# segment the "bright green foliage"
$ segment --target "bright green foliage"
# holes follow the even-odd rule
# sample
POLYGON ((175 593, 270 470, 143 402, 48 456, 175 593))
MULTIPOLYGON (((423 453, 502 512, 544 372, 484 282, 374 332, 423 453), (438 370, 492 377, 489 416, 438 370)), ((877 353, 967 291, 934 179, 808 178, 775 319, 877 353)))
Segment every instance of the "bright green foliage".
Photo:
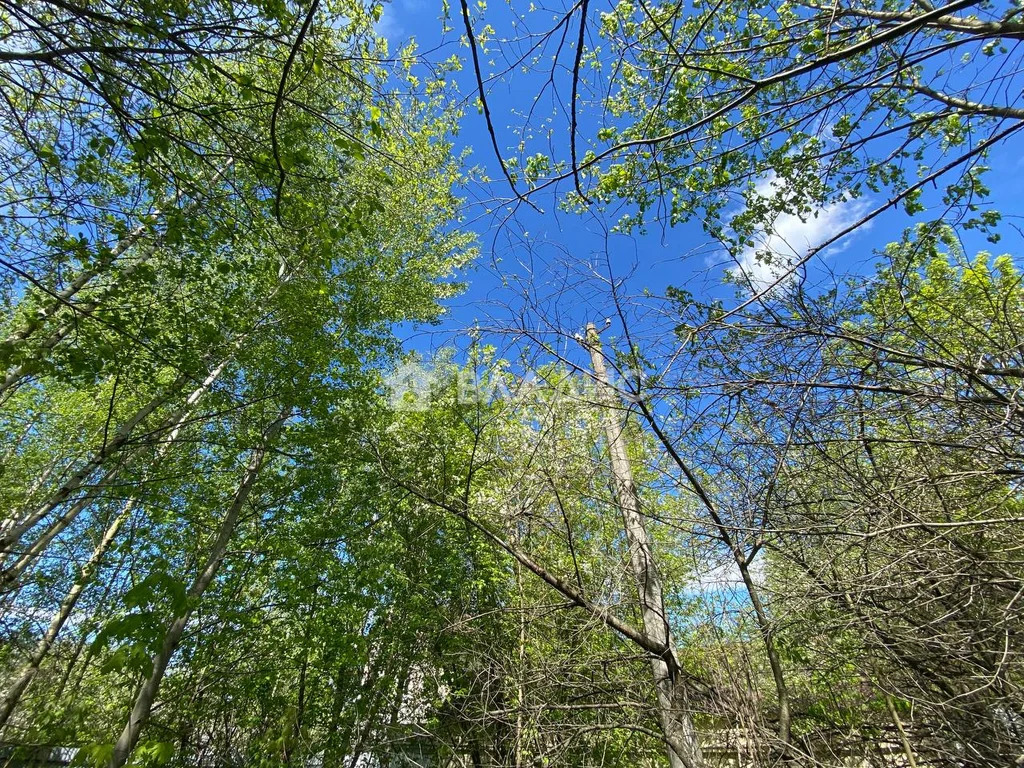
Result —
MULTIPOLYGON (((4 268, 0 344, 0 741, 12 766, 46 759, 68 746, 81 766, 378 766, 414 763, 499 768, 663 765, 667 735, 695 725, 706 765, 853 765, 985 768, 1021 762, 1022 428, 1024 301, 1020 269, 1011 256, 964 255, 957 231, 941 223, 918 224, 884 252, 877 272, 820 291, 795 284, 735 307, 673 288, 663 306, 648 294, 640 327, 568 350, 530 331, 547 363, 503 360, 477 336, 464 358, 438 354, 426 391, 394 392, 396 367, 413 367, 395 327, 439 321, 476 249, 461 225, 463 170, 453 139, 461 114, 448 77, 461 63, 449 58, 424 77, 411 46, 390 63, 374 31, 383 7, 352 2, 31 2, 0 7, 0 167, 0 255, 4 268), (618 399, 583 372, 592 353, 620 368, 618 399), (663 625, 653 628, 646 587, 663 582, 663 625)), ((990 145, 1018 129, 1024 114, 1006 98, 1020 77, 999 40, 1021 36, 1016 6, 882 2, 869 5, 620 3, 600 18, 600 45, 582 51, 583 77, 600 76, 603 122, 581 121, 598 138, 574 170, 525 141, 508 173, 537 191, 561 173, 597 202, 633 205, 624 229, 664 211, 667 225, 695 217, 738 254, 775 218, 863 197, 916 214, 938 199, 964 228, 995 234, 979 164, 990 145)), ((612 286, 622 324, 637 309, 612 286)), ((477 43, 498 46, 501 35, 484 23, 477 43)))
POLYGON ((1005 712, 1020 705, 1022 677, 1012 628, 1022 619, 1015 598, 1024 576, 1018 545, 1021 536, 1019 390, 1024 304, 1020 273, 1010 256, 965 258, 951 228, 919 227, 888 248, 877 273, 816 296, 796 290, 770 309, 755 308, 729 319, 679 293, 680 332, 693 340, 696 326, 705 330, 688 348, 702 360, 698 375, 686 379, 704 398, 675 400, 678 419, 695 430, 679 442, 710 475, 712 488, 742 491, 741 506, 757 512, 737 521, 747 529, 759 528, 764 545, 764 588, 770 599, 794 709, 793 734, 817 754, 836 752, 872 761, 879 743, 907 744, 923 764, 995 765, 1011 762, 1019 752, 1019 736, 1005 712), (710 419, 688 422, 689 408, 707 413, 708 393, 721 392, 725 400, 710 419), (712 439, 716 453, 700 449, 712 439))
MULTIPOLYGON (((79 762, 107 765, 140 689, 170 642, 170 661, 130 759, 141 765, 202 761, 292 764, 329 750, 339 761, 369 747, 367 722, 397 715, 407 680, 434 619, 420 592, 455 550, 421 547, 429 521, 417 526, 359 457, 383 410, 379 379, 398 350, 396 323, 436 321, 473 253, 470 236, 458 230, 460 167, 450 148, 455 113, 435 83, 423 90, 373 63, 375 47, 366 9, 331 7, 346 23, 317 16, 304 42, 290 36, 307 9, 216 4, 169 9, 123 7, 115 19, 88 8, 66 9, 66 43, 74 49, 50 61, 11 57, 2 65, 19 71, 3 118, 36 125, 33 136, 13 131, 3 150, 22 168, 6 192, 3 249, 13 276, 4 305, 0 429, 6 439, 0 492, 3 546, 5 741, 30 752, 33 744, 80 747, 79 762), (279 102, 282 66, 294 43, 297 55, 279 102), (104 66, 69 75, 67 63, 95 60, 104 66), (27 100, 33 82, 46 97, 27 100), (43 635, 52 617, 57 635, 43 635), (184 620, 180 641, 171 629, 184 620)), ((457 593, 451 580, 429 589, 457 593)))
MULTIPOLYGON (((1004 34, 1017 35, 1016 3, 954 4, 940 8, 890 0, 869 3, 761 2, 634 3, 627 0, 584 20, 596 34, 576 75, 600 97, 600 105, 582 100, 574 106, 582 115, 600 106, 602 118, 592 136, 582 129, 576 140, 589 151, 576 162, 587 198, 598 201, 626 200, 634 205, 621 226, 700 220, 710 234, 740 252, 781 213, 808 217, 829 204, 868 198, 865 210, 900 206, 913 215, 926 209, 921 195, 938 185, 942 205, 964 211, 967 225, 991 230, 999 215, 984 206, 987 191, 981 177, 986 150, 1019 129, 1024 114, 1014 100, 992 94, 1001 87, 1019 94, 1017 75, 1005 75, 1011 53, 999 43, 1004 34)), ((569 178, 574 172, 564 166, 548 178, 569 178)))

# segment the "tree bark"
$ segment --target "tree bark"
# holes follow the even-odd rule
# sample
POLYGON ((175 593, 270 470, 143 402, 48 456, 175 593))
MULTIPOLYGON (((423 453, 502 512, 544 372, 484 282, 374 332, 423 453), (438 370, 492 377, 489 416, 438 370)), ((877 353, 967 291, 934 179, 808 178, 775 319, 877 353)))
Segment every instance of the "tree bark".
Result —
POLYGON ((915 754, 909 740, 901 719, 896 709, 891 695, 887 692, 883 691, 887 710, 897 730, 900 741, 901 747, 908 762, 908 768, 918 768, 915 754))
POLYGON ((217 537, 205 563, 188 590, 184 609, 169 624, 160 649, 152 660, 152 672, 139 691, 129 718, 116 744, 109 764, 111 768, 120 768, 125 765, 140 736, 142 729, 148 721, 166 669, 177 648, 189 620, 199 599, 213 581, 226 554, 228 546, 234 534, 242 508, 250 495, 263 464, 268 447, 289 415, 286 410, 265 430, 258 447, 252 451, 242 480, 220 525, 217 537))
POLYGON ((134 506, 134 500, 129 500, 107 528, 88 561, 60 606, 22 672, 8 690, 0 704, 0 730, 5 726, 25 691, 37 674, 43 661, 81 596, 124 522, 130 514, 134 506))
MULTIPOLYGON (((674 656, 674 646, 664 604, 663 591, 650 536, 646 526, 624 439, 625 421, 615 418, 615 403, 597 331, 593 324, 588 324, 585 345, 590 354, 611 465, 616 501, 621 513, 630 555, 630 563, 637 586, 643 624, 641 629, 651 640, 674 656)), ((651 665, 656 693, 658 717, 668 748, 669 761, 672 767, 697 768, 705 764, 692 720, 682 706, 686 698, 682 683, 677 674, 678 663, 671 666, 665 657, 651 655, 651 665)))

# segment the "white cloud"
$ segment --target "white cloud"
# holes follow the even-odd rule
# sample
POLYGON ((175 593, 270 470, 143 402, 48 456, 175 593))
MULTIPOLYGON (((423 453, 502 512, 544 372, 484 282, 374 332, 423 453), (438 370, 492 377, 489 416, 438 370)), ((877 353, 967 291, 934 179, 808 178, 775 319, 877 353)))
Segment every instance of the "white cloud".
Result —
POLYGON ((380 18, 374 25, 374 30, 375 34, 388 40, 389 43, 394 43, 404 37, 405 33, 404 27, 398 20, 398 15, 397 10, 392 3, 387 3, 383 5, 382 14, 380 18))
MULTIPOLYGON (((746 248, 739 256, 738 268, 755 290, 767 287, 804 258, 809 250, 819 246, 861 219, 870 207, 868 201, 861 199, 834 203, 814 211, 805 218, 789 213, 778 214, 771 229, 754 236, 755 246, 746 248), (757 254, 767 252, 772 257, 768 260, 760 259, 757 254)), ((755 187, 754 194, 763 198, 786 196, 786 191, 781 183, 772 175, 760 181, 755 187)), ((837 253, 849 246, 849 237, 825 250, 830 253, 837 253)), ((861 228, 870 228, 870 221, 861 228)))
POLYGON ((374 28, 376 34, 387 39, 393 48, 397 48, 406 41, 410 33, 406 21, 415 20, 414 27, 425 21, 424 12, 427 7, 423 0, 392 0, 383 3, 381 18, 375 23, 374 28))
MULTIPOLYGON (((712 592, 724 589, 743 587, 743 580, 739 568, 734 559, 730 558, 715 564, 706 563, 697 569, 694 591, 704 593, 712 592)), ((765 575, 765 563, 763 558, 756 557, 749 564, 748 569, 755 584, 763 583, 765 575)))

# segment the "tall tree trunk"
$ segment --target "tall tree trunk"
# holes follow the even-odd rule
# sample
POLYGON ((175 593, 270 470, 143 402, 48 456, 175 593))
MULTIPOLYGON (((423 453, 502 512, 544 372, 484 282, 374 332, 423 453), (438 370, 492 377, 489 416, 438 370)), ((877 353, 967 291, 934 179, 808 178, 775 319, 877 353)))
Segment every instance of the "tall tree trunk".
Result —
POLYGON ((778 735, 784 750, 788 750, 791 737, 791 714, 788 690, 782 665, 775 640, 775 631, 770 617, 761 598, 759 587, 755 583, 749 567, 749 561, 743 551, 738 546, 732 551, 753 609, 755 617, 768 659, 776 690, 779 708, 778 719, 778 735))
POLYGON ((38 672, 43 661, 98 567, 121 527, 130 514, 134 506, 134 500, 128 500, 107 528, 88 561, 60 606, 21 673, 8 690, 0 704, 0 730, 5 726, 23 694, 38 672))
MULTIPOLYGON (((51 541, 71 524, 83 510, 90 506, 95 500, 94 495, 90 494, 78 501, 66 512, 54 521, 22 554, 14 564, 0 573, 0 588, 10 584, 29 568, 45 550, 51 541)), ((169 434, 156 453, 156 460, 160 460, 168 453, 191 414, 193 406, 208 392, 224 370, 231 359, 230 355, 215 366, 197 388, 191 392, 180 409, 163 421, 156 431, 170 429, 169 434)), ((94 490, 102 488, 110 483, 119 471, 116 466, 96 484, 94 490)))
MULTIPOLYGON (((662 681, 683 699, 685 692, 679 677, 681 669, 667 632, 659 639, 621 619, 604 604, 594 602, 578 587, 549 570, 519 547, 481 521, 471 517, 465 499, 457 499, 453 502, 432 496, 399 478, 388 474, 389 479, 421 500, 446 511, 469 524, 489 541, 510 555, 520 564, 575 605, 587 611, 593 618, 644 650, 655 660, 661 660, 667 667, 667 675, 655 679, 662 681)), ((666 713, 679 715, 680 725, 663 732, 663 736, 670 748, 670 754, 687 754, 691 760, 687 768, 702 768, 704 763, 690 718, 684 710, 675 708, 670 700, 666 713)), ((663 612, 661 626, 667 630, 663 612)), ((386 464, 381 463, 386 472, 386 464)))
MULTIPOLYGON (((513 768, 524 768, 524 744, 526 700, 525 682, 526 676, 526 655, 527 623, 522 564, 516 561, 515 569, 518 609, 518 619, 516 673, 516 718, 513 745, 514 751, 513 768)), ((518 547, 521 543, 514 534, 512 539, 518 547)))
POLYGON ((902 721, 897 711, 892 697, 888 692, 883 690, 883 693, 887 710, 899 736, 900 744, 907 761, 908 768, 919 768, 914 751, 911 745, 902 721))
MULTIPOLYGON (((111 438, 98 448, 85 464, 76 471, 42 504, 34 510, 23 514, 18 522, 12 525, 0 538, 0 551, 5 551, 26 532, 43 519, 85 485, 94 472, 101 467, 109 456, 126 445, 136 427, 162 405, 171 399, 176 392, 185 384, 188 378, 185 374, 181 374, 170 386, 158 395, 152 398, 119 427, 111 438)), ((10 518, 16 518, 17 514, 12 514, 10 518)))
POLYGON ((659 646, 666 648, 670 658, 651 656, 651 665, 656 693, 659 723, 668 746, 669 761, 672 767, 697 768, 705 764, 692 720, 683 707, 686 700, 665 608, 661 581, 650 537, 641 508, 624 437, 625 419, 615 418, 616 404, 609 380, 597 330, 593 324, 587 324, 586 346, 590 354, 610 459, 616 500, 621 512, 630 556, 630 563, 637 586, 643 624, 642 631, 659 646))
POLYGON ((283 762, 286 766, 291 764, 293 755, 300 743, 304 721, 306 702, 306 691, 310 649, 309 642, 312 629, 313 606, 311 605, 307 613, 306 617, 302 643, 302 659, 300 667, 295 715, 288 737, 283 741, 283 762))
POLYGON ((107 486, 117 477, 119 469, 115 468, 103 476, 99 482, 95 484, 90 492, 76 502, 50 525, 18 558, 11 566, 0 572, 0 589, 6 588, 13 584, 36 560, 45 550, 52 540, 75 520, 82 511, 90 507, 97 501, 102 490, 107 486))
POLYGON ((265 430, 258 447, 253 450, 241 482, 221 523, 217 537, 205 563, 189 588, 184 609, 172 621, 168 627, 160 649, 152 659, 152 672, 140 688, 128 720, 114 748, 110 763, 111 768, 121 768, 128 760, 149 717, 166 669, 178 646, 188 621, 201 597, 212 582, 226 554, 228 546, 234 534, 242 508, 250 495, 263 464, 268 447, 288 417, 286 410, 265 430))
POLYGON ((333 687, 330 717, 327 729, 324 757, 325 763, 343 765, 345 756, 340 748, 340 744, 347 743, 351 738, 342 738, 341 731, 341 717, 344 707, 345 699, 343 694, 348 670, 348 664, 343 662, 337 665, 337 670, 333 676, 333 687))

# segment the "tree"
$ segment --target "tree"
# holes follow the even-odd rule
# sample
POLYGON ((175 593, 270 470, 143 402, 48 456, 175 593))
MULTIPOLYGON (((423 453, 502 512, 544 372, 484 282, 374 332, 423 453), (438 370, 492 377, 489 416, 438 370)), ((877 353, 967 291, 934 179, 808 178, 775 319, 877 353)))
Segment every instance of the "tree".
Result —
MULTIPOLYGON (((679 296, 680 333, 689 337, 697 321, 717 343, 700 345, 704 398, 718 390, 723 404, 711 424, 719 457, 701 461, 718 480, 732 471, 745 473, 766 521, 761 531, 767 558, 767 587, 784 613, 777 632, 797 694, 794 727, 813 754, 812 738, 836 751, 872 757, 881 738, 889 751, 926 764, 991 765, 1012 762, 1020 755, 1020 736, 1013 709, 1019 683, 1014 657, 1017 592, 1022 576, 1016 550, 1019 516, 1015 479, 1021 471, 1015 399, 1019 372, 1020 277, 1009 257, 965 259, 951 228, 921 226, 888 249, 878 273, 818 295, 796 290, 783 302, 724 319, 679 296)), ((689 436, 679 443, 693 452, 689 436)))
MULTIPOLYGON (((653 572, 678 567, 681 543, 665 528, 658 538, 658 553, 636 528, 660 519, 660 499, 645 500, 643 516, 636 511, 636 486, 617 475, 628 462, 613 404, 605 395, 573 388, 583 382, 558 368, 544 369, 533 384, 510 374, 501 361, 488 362, 491 351, 482 350, 476 368, 441 377, 436 397, 414 401, 426 410, 407 417, 416 424, 378 446, 382 470, 403 490, 465 524, 486 544, 510 556, 518 590, 524 576, 554 592, 575 614, 573 635, 599 634, 584 647, 579 639, 569 677, 590 676, 575 683, 580 692, 566 700, 548 751, 571 739, 590 744, 585 754, 613 749, 610 741, 632 732, 655 736, 667 745, 672 761, 692 765, 703 764, 693 725, 694 713, 702 713, 705 694, 699 672, 681 665, 667 625, 678 622, 677 602, 661 596, 651 603, 649 583, 653 572), (653 672, 617 684, 635 691, 632 707, 643 707, 644 720, 587 724, 586 709, 622 706, 622 700, 601 704, 610 692, 598 683, 598 668, 627 663, 645 662, 653 672), (600 629, 612 631, 614 655, 609 656, 600 629), (584 654, 592 643, 599 660, 590 661, 584 654), (611 446, 616 458, 614 472, 604 447, 611 446), (607 735, 584 736, 591 730, 609 730, 607 735), (507 396, 489 402, 495 390, 507 396), (573 706, 583 698, 593 704, 573 706), (623 525, 634 527, 627 536, 623 525)), ((516 713, 518 733, 537 714, 522 704, 516 709, 503 698, 471 707, 474 717, 494 728, 493 718, 516 713)), ((562 701, 563 692, 550 693, 533 682, 516 690, 514 701, 562 701)), ((527 611, 519 635, 529 655, 535 626, 527 611)), ((488 654, 500 653, 498 664, 521 675, 522 663, 508 662, 509 649, 490 648, 488 654)), ((507 750, 498 749, 497 763, 514 764, 507 750)), ((549 645, 565 641, 557 637, 544 641, 549 645)), ((505 605, 504 611, 522 611, 505 605)))
POLYGON ((771 289, 799 270, 819 252, 890 208, 899 207, 991 232, 999 217, 988 201, 982 173, 988 152, 1020 131, 1024 114, 1017 103, 1016 46, 1021 34, 1016 3, 953 2, 939 6, 927 2, 819 3, 813 1, 757 3, 702 2, 695 5, 647 1, 614 3, 607 11, 588 2, 566 3, 549 16, 550 8, 510 9, 511 27, 503 14, 484 10, 475 26, 468 1, 461 7, 495 150, 517 199, 536 196, 558 184, 573 187, 565 196, 566 206, 610 211, 620 228, 699 221, 745 271, 753 271, 747 250, 775 266, 771 279, 751 285, 755 292, 771 289), (774 253, 764 239, 781 213, 811 219, 822 209, 855 201, 848 221, 823 242, 774 253), (491 116, 491 91, 522 76, 521 93, 538 93, 532 106, 515 105, 519 114, 530 115, 506 142, 491 116), (533 72, 550 67, 550 76, 534 89, 533 72))
MULTIPOLYGON (((24 255, 53 242, 51 227, 64 228, 59 253, 27 270, 17 265, 5 323, 3 431, 13 438, 4 460, 3 581, 7 615, 32 617, 7 630, 3 712, 6 740, 29 750, 38 743, 85 746, 95 762, 114 764, 210 754, 228 756, 275 742, 275 756, 286 763, 297 759, 326 679, 316 671, 312 629, 298 634, 277 659, 299 658, 298 690, 283 697, 294 713, 278 742, 268 725, 190 723, 190 706, 201 712, 204 688, 231 671, 212 662, 214 641, 238 621, 230 595, 252 591, 252 610, 274 617, 275 579, 253 564, 251 551, 277 553, 285 568, 333 552, 323 518, 304 506, 337 494, 351 448, 380 405, 378 372, 399 349, 391 327, 402 321, 430 322, 442 312, 439 301, 459 290, 453 274, 472 257, 471 238, 454 227, 459 203, 451 189, 461 175, 448 138, 455 115, 433 82, 400 103, 390 102, 384 70, 352 52, 372 50, 368 12, 353 13, 344 25, 329 26, 312 5, 298 36, 282 49, 269 40, 180 60, 173 115, 149 104, 152 120, 194 143, 139 137, 104 125, 102 110, 66 127, 101 136, 89 150, 107 162, 83 180, 76 142, 58 148, 52 169, 76 176, 72 188, 112 202, 82 216, 58 195, 37 197, 46 219, 10 230, 4 245, 24 255), (153 711, 188 679, 201 681, 177 712, 153 711), (299 532, 320 529, 322 538, 290 550, 280 538, 297 526, 299 532), (180 725, 178 744, 158 735, 166 717, 180 725), (275 50, 289 52, 283 70, 269 65, 275 50)), ((306 585, 281 611, 288 621, 317 620, 316 585, 306 585)), ((64 131, 62 113, 39 108, 32 119, 56 132, 64 131)), ((131 66, 162 67, 158 53, 137 52, 131 66)), ((237 9, 224 8, 226 16, 265 28, 273 18, 234 18, 237 9)), ((167 24, 205 22, 172 15, 167 24)), ((39 60, 47 66, 77 52, 39 60)), ((58 87, 52 99, 76 99, 58 87)), ((352 633, 331 639, 335 651, 352 633)), ((343 596, 359 591, 342 580, 343 596)))

